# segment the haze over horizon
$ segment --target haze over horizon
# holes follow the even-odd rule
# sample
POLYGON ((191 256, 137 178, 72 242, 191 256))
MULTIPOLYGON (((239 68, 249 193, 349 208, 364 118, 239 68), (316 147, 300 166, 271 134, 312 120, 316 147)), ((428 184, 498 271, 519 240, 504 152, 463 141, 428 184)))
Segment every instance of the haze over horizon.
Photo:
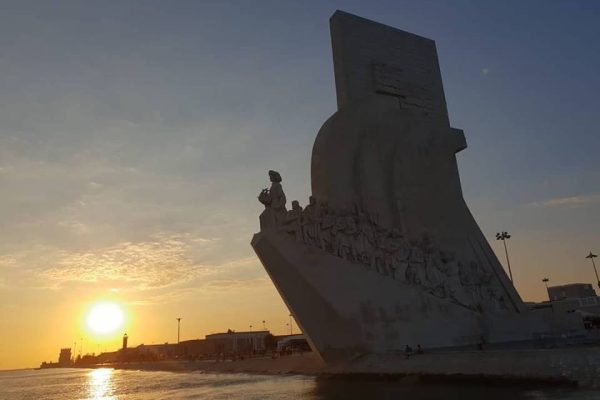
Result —
POLYGON ((280 2, 213 1, 52 2, 6 1, 0 4, 0 39, 4 50, 0 56, 0 187, 0 369, 38 366, 42 360, 56 360, 58 350, 84 338, 87 352, 116 348, 126 330, 133 345, 176 341, 176 317, 182 317, 182 340, 220 331, 266 327, 279 334, 287 330, 288 312, 249 244, 262 208, 255 197, 268 183, 268 169, 280 171, 287 198, 306 205, 310 190, 310 158, 313 141, 322 123, 336 110, 328 20, 336 8, 436 40, 451 125, 464 130, 469 148, 457 155, 464 195, 468 205, 503 265, 507 262, 494 233, 505 230, 513 235, 508 243, 516 288, 526 302, 545 300, 544 276, 553 284, 580 282, 596 284, 592 266, 584 257, 589 251, 600 252, 600 115, 598 111, 600 51, 593 39, 600 37, 600 4, 582 1, 560 2, 376 1, 280 2), (114 300, 126 309, 124 332, 98 337, 85 330, 84 317, 92 303, 114 300))

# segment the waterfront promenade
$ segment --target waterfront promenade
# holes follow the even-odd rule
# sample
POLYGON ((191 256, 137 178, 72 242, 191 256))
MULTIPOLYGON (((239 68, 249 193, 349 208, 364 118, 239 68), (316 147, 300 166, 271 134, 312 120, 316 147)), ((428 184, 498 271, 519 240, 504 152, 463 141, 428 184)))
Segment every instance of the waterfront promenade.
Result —
POLYGON ((214 373, 289 374, 340 376, 352 375, 379 378, 411 378, 448 381, 455 380, 522 383, 539 383, 600 388, 600 347, 578 347, 557 349, 473 351, 449 352, 435 352, 423 354, 414 354, 407 358, 403 355, 391 355, 371 356, 357 359, 351 363, 326 366, 315 353, 298 354, 274 359, 267 357, 223 361, 205 360, 190 361, 176 360, 101 364, 94 367, 111 367, 120 369, 183 372, 188 371, 199 371, 214 373))

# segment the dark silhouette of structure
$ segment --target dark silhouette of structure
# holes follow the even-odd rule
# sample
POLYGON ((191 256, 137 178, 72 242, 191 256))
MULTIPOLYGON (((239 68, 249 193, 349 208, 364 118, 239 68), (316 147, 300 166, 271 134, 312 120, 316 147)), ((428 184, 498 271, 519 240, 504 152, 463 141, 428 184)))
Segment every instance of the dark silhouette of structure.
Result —
POLYGON ((67 366, 71 364, 72 363, 72 359, 71 348, 62 348, 59 355, 58 364, 62 366, 67 366))

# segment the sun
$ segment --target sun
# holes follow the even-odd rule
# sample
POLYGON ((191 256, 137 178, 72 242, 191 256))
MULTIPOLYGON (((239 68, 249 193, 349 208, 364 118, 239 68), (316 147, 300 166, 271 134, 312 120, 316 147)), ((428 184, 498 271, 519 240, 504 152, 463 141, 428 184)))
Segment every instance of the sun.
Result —
POLYGON ((102 302, 94 305, 89 312, 87 316, 87 324, 91 331, 98 334, 107 334, 112 333, 121 327, 124 321, 124 314, 122 309, 118 304, 111 302, 102 302))

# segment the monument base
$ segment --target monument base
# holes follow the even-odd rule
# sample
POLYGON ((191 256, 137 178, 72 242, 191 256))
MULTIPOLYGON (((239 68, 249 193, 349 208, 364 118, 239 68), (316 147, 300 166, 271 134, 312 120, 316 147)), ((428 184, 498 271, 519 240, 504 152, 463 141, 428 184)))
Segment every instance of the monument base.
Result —
POLYGON ((589 388, 600 388, 600 348, 581 346, 574 348, 488 351, 454 352, 434 352, 407 357, 390 355, 372 355, 356 361, 351 364, 327 368, 327 372, 332 374, 398 376, 418 376, 424 381, 465 381, 473 383, 497 382, 524 383, 563 384, 589 388))
POLYGON ((314 247, 301 244, 282 232, 271 230, 254 235, 252 245, 280 294, 312 346, 326 362, 333 364, 351 361, 369 355, 404 354, 406 348, 432 350, 469 350, 502 346, 506 349, 527 347, 531 348, 582 343, 589 339, 579 316, 573 313, 554 313, 550 310, 528 311, 520 314, 483 312, 471 310, 408 285, 403 280, 361 264, 354 264, 314 247))

